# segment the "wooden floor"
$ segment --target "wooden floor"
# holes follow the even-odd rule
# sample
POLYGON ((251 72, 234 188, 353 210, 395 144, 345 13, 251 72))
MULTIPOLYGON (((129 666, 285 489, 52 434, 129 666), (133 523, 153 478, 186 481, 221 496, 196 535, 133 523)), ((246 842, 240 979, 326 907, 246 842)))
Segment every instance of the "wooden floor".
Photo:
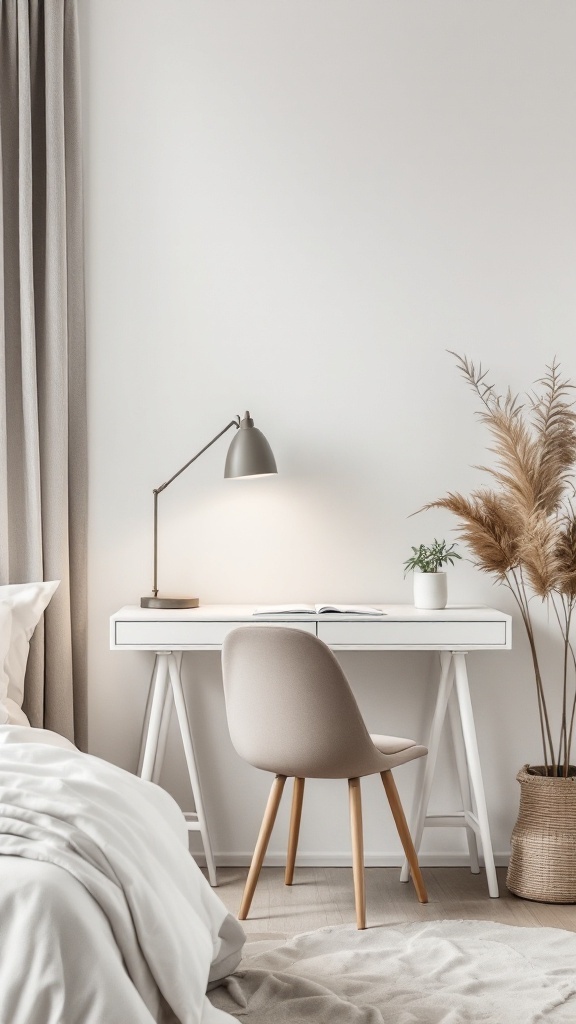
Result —
MULTIPOLYGON (((367 868, 366 872, 367 926, 445 919, 491 920, 518 926, 560 928, 576 932, 576 905, 557 905, 537 903, 515 897, 505 887, 505 869, 497 870, 501 896, 494 900, 488 896, 484 872, 474 876, 467 868, 423 868, 423 874, 428 891, 429 903, 423 906, 418 903, 411 883, 405 885, 399 881, 399 868, 367 868)), ((249 939, 282 938, 327 926, 355 922, 352 870, 344 868, 297 868, 292 887, 284 886, 284 868, 264 868, 261 873, 249 917, 243 924, 249 939)), ((247 873, 247 868, 219 868, 217 893, 231 912, 237 914, 247 873)))

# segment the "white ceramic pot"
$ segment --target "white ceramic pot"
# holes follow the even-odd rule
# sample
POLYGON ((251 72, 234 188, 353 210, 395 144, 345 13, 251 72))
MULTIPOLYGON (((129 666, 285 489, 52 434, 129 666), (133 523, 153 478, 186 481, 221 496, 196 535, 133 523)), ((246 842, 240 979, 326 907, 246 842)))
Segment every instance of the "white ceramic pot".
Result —
POLYGON ((447 574, 443 572, 429 573, 415 572, 413 581, 414 583, 414 607, 422 609, 442 609, 446 607, 447 601, 447 574))

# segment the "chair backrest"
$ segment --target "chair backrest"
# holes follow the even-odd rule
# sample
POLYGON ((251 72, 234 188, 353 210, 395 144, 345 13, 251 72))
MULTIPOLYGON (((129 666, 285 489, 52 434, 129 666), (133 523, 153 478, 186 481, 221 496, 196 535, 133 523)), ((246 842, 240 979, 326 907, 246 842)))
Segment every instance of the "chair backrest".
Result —
POLYGON ((266 626, 247 626, 233 630, 225 639, 222 658, 224 688, 228 723, 232 742, 239 755, 254 766, 282 775, 310 778, 351 778, 380 770, 377 755, 347 680, 334 655, 322 641, 307 632, 286 627, 266 626))

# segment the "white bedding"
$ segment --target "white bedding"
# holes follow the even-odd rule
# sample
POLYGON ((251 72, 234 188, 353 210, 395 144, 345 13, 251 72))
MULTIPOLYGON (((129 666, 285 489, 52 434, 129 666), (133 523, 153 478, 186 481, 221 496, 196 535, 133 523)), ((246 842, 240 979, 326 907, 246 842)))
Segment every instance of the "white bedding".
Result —
POLYGON ((165 791, 97 758, 83 754, 55 733, 16 726, 0 726, 0 1011, 0 1024, 223 1024, 234 1020, 206 1000, 207 984, 233 971, 240 958, 245 933, 209 886, 189 854, 187 828, 178 806, 165 791))

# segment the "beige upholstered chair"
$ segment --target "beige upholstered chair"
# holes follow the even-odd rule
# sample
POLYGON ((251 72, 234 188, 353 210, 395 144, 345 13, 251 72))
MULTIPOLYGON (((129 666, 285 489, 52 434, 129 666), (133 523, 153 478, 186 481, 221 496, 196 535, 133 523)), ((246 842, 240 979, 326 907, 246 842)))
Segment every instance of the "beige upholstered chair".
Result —
POLYGON ((332 652, 321 640, 302 630, 272 626, 249 626, 232 630, 223 644, 223 679, 229 730, 235 750, 246 762, 275 775, 244 891, 239 918, 247 917, 287 777, 294 777, 294 785, 285 882, 292 885, 305 778, 348 779, 350 808, 357 928, 365 928, 365 895, 360 777, 379 772, 411 871, 419 902, 427 902, 426 890, 391 769, 426 754, 428 750, 409 739, 379 735, 369 735, 345 676, 332 652))

